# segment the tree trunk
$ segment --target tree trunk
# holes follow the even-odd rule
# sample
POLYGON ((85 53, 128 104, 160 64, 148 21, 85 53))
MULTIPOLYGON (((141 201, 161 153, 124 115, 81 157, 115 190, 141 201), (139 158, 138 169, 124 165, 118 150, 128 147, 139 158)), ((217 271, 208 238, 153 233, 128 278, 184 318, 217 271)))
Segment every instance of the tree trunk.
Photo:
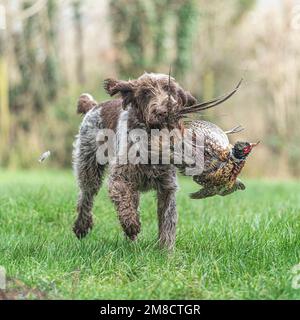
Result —
POLYGON ((0 28, 0 150, 8 144, 10 125, 9 97, 9 82, 8 78, 7 55, 7 51, 6 24, 5 20, 6 18, 5 7, 0 5, 0 21, 1 19, 0 28))
POLYGON ((76 72, 77 80, 79 84, 84 84, 85 82, 84 61, 84 55, 83 38, 82 17, 81 8, 82 4, 82 0, 75 0, 73 4, 74 17, 75 37, 75 49, 74 49, 76 53, 76 72))

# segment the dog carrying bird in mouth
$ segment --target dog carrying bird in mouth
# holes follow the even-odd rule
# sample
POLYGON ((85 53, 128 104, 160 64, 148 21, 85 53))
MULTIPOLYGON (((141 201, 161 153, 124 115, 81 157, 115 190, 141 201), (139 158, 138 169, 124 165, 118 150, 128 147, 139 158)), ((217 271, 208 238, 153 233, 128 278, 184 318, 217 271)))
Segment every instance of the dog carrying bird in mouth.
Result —
MULTIPOLYGON (((73 229, 78 238, 82 238, 92 229, 93 223, 92 210, 94 199, 102 184, 106 166, 109 170, 109 195, 116 208, 119 220, 125 234, 130 240, 135 240, 141 229, 139 210, 139 204, 140 192, 155 189, 157 194, 157 211, 159 230, 159 240, 160 246, 170 249, 174 247, 176 233, 177 215, 175 194, 177 189, 176 174, 176 168, 175 164, 151 163, 120 163, 116 161, 112 161, 106 164, 99 163, 97 154, 103 145, 103 141, 98 138, 101 130, 108 129, 114 132, 118 138, 125 138, 126 142, 125 153, 130 153, 133 142, 127 140, 127 135, 140 130, 148 134, 153 130, 176 130, 181 133, 185 133, 184 118, 192 113, 197 113, 220 104, 230 98, 237 90, 240 84, 230 93, 222 97, 206 102, 199 103, 189 92, 185 90, 169 75, 146 73, 137 79, 127 81, 110 79, 104 80, 104 87, 107 93, 111 96, 119 95, 120 98, 98 104, 89 94, 83 94, 79 99, 77 111, 80 113, 85 114, 75 144, 73 155, 73 162, 79 188, 77 207, 78 216, 73 229)), ((119 144, 115 144, 114 148, 119 148, 119 144)), ((149 148, 147 143, 145 149, 149 148)))

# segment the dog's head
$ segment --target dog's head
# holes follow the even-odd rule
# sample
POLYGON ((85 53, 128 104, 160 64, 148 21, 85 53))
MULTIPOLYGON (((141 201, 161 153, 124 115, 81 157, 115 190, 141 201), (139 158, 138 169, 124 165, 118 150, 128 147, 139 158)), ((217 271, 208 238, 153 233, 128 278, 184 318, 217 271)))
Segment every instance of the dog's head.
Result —
POLYGON ((196 103, 196 99, 188 92, 181 88, 177 82, 173 78, 168 75, 163 74, 145 73, 136 80, 122 81, 123 80, 105 79, 104 86, 106 92, 112 96, 119 94, 123 100, 123 108, 125 109, 130 105, 136 113, 139 121, 144 123, 149 128, 176 127, 177 120, 176 116, 180 110, 193 105, 196 103))

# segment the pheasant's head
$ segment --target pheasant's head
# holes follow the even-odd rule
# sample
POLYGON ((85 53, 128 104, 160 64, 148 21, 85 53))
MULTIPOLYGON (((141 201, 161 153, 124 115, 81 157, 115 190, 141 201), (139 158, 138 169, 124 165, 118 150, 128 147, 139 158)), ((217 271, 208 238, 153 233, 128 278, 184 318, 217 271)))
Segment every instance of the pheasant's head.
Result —
POLYGON ((236 142, 232 150, 232 153, 235 158, 239 160, 245 160, 255 146, 257 146, 260 142, 255 143, 241 142, 236 142))

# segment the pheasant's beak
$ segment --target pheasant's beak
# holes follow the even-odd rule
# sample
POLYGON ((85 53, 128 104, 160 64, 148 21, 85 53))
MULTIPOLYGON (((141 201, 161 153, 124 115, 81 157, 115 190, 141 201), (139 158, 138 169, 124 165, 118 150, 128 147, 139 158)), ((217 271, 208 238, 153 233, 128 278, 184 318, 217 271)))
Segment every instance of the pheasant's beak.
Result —
POLYGON ((250 143, 251 147, 251 149, 255 147, 260 144, 260 141, 259 141, 255 143, 250 143))

